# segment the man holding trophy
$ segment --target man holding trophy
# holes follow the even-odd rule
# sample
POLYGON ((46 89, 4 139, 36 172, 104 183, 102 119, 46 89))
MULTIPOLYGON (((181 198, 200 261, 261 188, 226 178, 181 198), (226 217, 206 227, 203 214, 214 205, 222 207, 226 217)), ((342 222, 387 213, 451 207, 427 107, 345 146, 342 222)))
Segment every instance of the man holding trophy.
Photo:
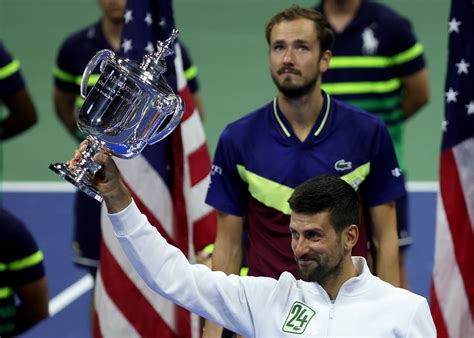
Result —
MULTIPOLYGON (((81 93, 85 101, 77 116, 77 125, 89 141, 89 148, 84 150, 81 163, 73 171, 64 163, 51 164, 49 168, 96 200, 101 201, 102 197, 94 187, 91 178, 101 167, 91 159, 97 151, 104 151, 126 161, 117 160, 120 169, 128 173, 127 184, 142 201, 142 208, 160 220, 161 224, 192 259, 198 251, 214 241, 215 235, 215 214, 211 207, 196 209, 195 205, 204 204, 204 192, 200 195, 195 186, 207 179, 210 171, 210 162, 200 161, 201 172, 208 171, 206 176, 193 181, 189 179, 189 152, 181 138, 188 137, 179 130, 166 143, 167 152, 172 158, 171 162, 161 163, 161 167, 167 166, 171 174, 170 182, 153 172, 153 167, 158 161, 157 156, 146 157, 145 146, 161 141, 175 129, 183 117, 188 128, 195 119, 189 117, 199 113, 192 108, 192 101, 186 104, 190 109, 186 109, 182 98, 174 92, 163 76, 166 70, 165 57, 171 54, 177 31, 173 30, 170 37, 158 44, 153 53, 146 54, 140 62, 116 56, 111 50, 100 51, 91 60, 85 70, 81 83, 81 93), (100 66, 101 75, 94 87, 87 93, 87 82, 92 70, 100 66), (173 228, 179 223, 181 228, 173 228)), ((98 328, 104 336, 112 336, 132 330, 146 336, 161 325, 156 323, 142 327, 133 321, 133 314, 128 313, 137 297, 129 297, 126 290, 115 296, 112 291, 132 281, 143 299, 153 304, 157 302, 147 299, 146 292, 130 270, 120 256, 114 256, 114 241, 109 241, 107 236, 108 222, 103 220, 102 225, 103 238, 101 252, 101 259, 94 296, 99 326, 94 324, 94 330, 98 328), (124 277, 123 284, 110 269, 102 268, 104 259, 112 260, 114 265, 122 269, 124 277), (113 312, 110 307, 113 301, 122 313, 111 321, 108 314, 113 312), (125 298, 133 300, 120 308, 120 298, 125 298), (112 301, 104 301, 105 293, 112 301)), ((175 335, 186 337, 189 333, 183 333, 184 327, 197 323, 197 316, 190 317, 188 313, 178 309, 175 324, 163 321, 175 335)), ((170 307, 160 304, 152 307, 164 319, 170 316, 162 316, 161 312, 170 311, 170 307)), ((179 75, 177 89, 183 96, 179 75)), ((175 49, 179 57, 180 50, 178 45, 175 49)), ((184 100, 189 99, 185 90, 184 100)), ((199 127, 203 130, 198 117, 199 127)), ((152 153, 153 149, 149 149, 148 154, 152 153)), ((164 332, 163 337, 169 336, 164 332)))

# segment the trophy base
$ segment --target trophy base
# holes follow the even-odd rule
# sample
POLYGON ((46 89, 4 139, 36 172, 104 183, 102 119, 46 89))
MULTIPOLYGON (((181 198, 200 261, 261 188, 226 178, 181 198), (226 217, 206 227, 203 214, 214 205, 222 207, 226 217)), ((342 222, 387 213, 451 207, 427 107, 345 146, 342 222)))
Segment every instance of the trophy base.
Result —
POLYGON ((49 169, 56 173, 56 174, 75 186, 80 190, 85 193, 99 202, 103 202, 103 198, 97 189, 89 182, 88 178, 84 177, 78 181, 77 179, 77 175, 70 171, 67 165, 62 163, 49 164, 49 169))

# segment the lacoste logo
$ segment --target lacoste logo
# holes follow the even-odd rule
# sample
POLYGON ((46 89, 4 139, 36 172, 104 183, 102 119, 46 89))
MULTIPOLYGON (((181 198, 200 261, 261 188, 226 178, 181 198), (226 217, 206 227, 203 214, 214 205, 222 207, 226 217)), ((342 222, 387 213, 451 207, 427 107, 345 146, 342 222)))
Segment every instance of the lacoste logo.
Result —
POLYGON ((340 160, 339 160, 335 163, 334 168, 338 171, 343 171, 348 170, 352 168, 352 164, 351 162, 347 162, 343 159, 340 160))
POLYGON ((375 36, 373 31, 372 28, 366 27, 368 28, 365 28, 362 34, 362 38, 363 42, 362 50, 363 54, 365 54, 374 55, 377 51, 379 43, 379 42, 375 36))
POLYGON ((391 172, 393 176, 398 178, 399 177, 402 175, 402 170, 401 172, 400 168, 396 167, 398 168, 394 168, 391 172))
POLYGON ((282 328, 284 332, 296 334, 302 334, 305 330, 308 324, 317 312, 306 305, 297 301, 293 303, 293 304, 289 312, 286 320, 282 328))

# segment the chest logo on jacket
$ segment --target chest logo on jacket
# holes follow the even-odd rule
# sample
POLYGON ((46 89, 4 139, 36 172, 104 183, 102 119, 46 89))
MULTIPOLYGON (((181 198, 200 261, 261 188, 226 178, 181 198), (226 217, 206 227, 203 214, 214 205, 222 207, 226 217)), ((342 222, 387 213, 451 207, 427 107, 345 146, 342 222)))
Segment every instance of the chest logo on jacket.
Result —
POLYGON ((296 300, 293 304, 289 312, 286 320, 283 325, 282 329, 284 332, 296 334, 302 334, 305 330, 308 324, 317 312, 306 305, 296 300))
POLYGON ((343 159, 341 159, 337 161, 334 166, 335 170, 340 171, 344 171, 352 169, 352 164, 350 161, 346 161, 343 159))
POLYGON ((376 54, 378 48, 379 42, 377 38, 375 36, 373 29, 369 27, 368 27, 363 30, 361 37, 363 41, 362 52, 365 55, 372 55, 376 54))

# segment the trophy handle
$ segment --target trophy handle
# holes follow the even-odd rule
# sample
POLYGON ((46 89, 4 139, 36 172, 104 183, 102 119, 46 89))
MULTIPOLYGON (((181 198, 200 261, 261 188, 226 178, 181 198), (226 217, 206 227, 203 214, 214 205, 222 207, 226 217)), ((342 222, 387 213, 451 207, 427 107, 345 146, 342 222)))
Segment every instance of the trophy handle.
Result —
POLYGON ((177 126, 181 120, 185 109, 184 102, 180 96, 176 94, 176 105, 175 105, 171 120, 169 121, 165 128, 158 133, 152 138, 146 142, 151 145, 156 143, 160 141, 169 135, 177 126))
POLYGON ((115 57, 115 53, 110 50, 105 49, 96 53, 92 59, 90 60, 83 73, 82 79, 81 81, 80 92, 82 99, 86 99, 87 94, 87 90, 89 78, 92 72, 97 66, 102 61, 109 56, 113 58, 115 57))

